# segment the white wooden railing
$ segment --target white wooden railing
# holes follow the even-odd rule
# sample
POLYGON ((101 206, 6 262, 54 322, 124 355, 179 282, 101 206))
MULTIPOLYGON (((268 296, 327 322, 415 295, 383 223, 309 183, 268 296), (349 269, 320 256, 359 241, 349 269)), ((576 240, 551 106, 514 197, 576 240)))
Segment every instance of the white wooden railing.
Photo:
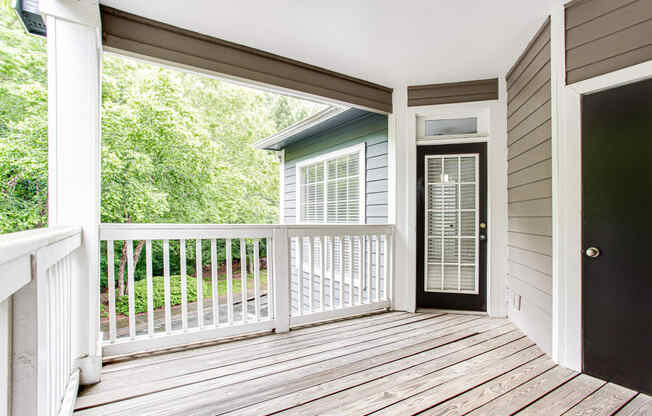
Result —
POLYGON ((321 226, 300 227, 294 226, 288 229, 288 236, 291 240, 291 283, 290 287, 291 313, 290 327, 355 314, 363 313, 390 306, 391 293, 390 266, 391 254, 392 227, 371 225, 321 226))
MULTIPOLYGON (((101 278, 106 280, 101 297, 107 305, 101 324, 105 334, 103 350, 105 358, 188 345, 227 337, 273 330, 283 332, 292 327, 335 318, 364 313, 390 306, 392 289, 392 225, 202 225, 168 224, 102 224, 100 230, 100 240, 106 244, 105 258, 109 266, 101 278), (134 245, 140 243, 144 250, 138 263, 144 275, 145 308, 135 291, 137 267, 134 263, 134 245), (253 259, 253 270, 249 279, 234 269, 235 244, 241 259, 253 259), (126 259, 123 277, 127 287, 122 299, 117 299, 116 290, 119 270, 117 256, 121 256, 124 249, 126 259), (196 301, 190 302, 188 281, 191 275, 204 277, 195 281, 196 301), (194 270, 187 270, 188 247, 205 255, 195 257, 194 270), (162 307, 155 307, 156 283, 162 281, 164 295, 162 307), (180 285, 180 305, 172 299, 173 288, 180 285), (116 304, 121 304, 126 315, 117 314, 116 304), (210 293, 204 293, 203 281, 210 286, 210 293), (162 264, 162 270, 154 270, 155 263, 162 264), (297 250, 299 240, 303 241, 303 250, 297 250), (136 302, 141 302, 140 313, 136 309, 136 302), (224 262, 218 260, 220 253, 224 253, 224 262), (204 264, 202 257, 210 259, 204 264)), ((236 266, 247 262, 235 261, 236 266)))
POLYGON ((0 392, 0 414, 27 415, 71 415, 79 380, 79 370, 75 362, 73 341, 77 335, 72 323, 73 287, 73 268, 71 257, 81 244, 81 229, 77 227, 42 229, 0 236, 0 357, 3 361, 0 365, 0 392))

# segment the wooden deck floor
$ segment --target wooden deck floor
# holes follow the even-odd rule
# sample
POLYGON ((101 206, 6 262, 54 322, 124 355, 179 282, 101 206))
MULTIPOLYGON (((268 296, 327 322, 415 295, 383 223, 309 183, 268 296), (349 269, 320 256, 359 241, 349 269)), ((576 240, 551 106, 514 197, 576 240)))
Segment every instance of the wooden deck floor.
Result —
POLYGON ((285 334, 278 334, 105 365, 102 382, 81 391, 76 406, 78 415, 262 415, 276 413, 291 415, 406 415, 410 414, 437 415, 585 415, 652 415, 652 399, 648 396, 557 366, 507 320, 472 315, 385 313, 301 329, 285 334))

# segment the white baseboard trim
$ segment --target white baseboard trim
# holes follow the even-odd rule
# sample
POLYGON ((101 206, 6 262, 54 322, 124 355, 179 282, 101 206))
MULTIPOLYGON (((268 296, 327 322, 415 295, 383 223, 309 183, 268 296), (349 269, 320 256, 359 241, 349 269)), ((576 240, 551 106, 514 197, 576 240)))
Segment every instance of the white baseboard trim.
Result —
POLYGON ((443 313, 454 314, 467 315, 471 315, 488 316, 488 312, 477 311, 455 310, 444 309, 430 308, 417 308, 416 312, 419 313, 440 314, 443 313))

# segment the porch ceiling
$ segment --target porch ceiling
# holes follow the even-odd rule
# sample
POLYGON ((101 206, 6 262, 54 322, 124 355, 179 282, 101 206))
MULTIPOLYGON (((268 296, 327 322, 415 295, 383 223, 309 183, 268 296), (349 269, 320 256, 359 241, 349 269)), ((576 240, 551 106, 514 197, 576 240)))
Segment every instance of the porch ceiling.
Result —
POLYGON ((103 4, 145 17, 277 54, 394 88, 410 85, 490 78, 504 74, 518 56, 557 0, 414 0, 406 2, 391 0, 333 0, 326 2, 309 2, 298 0, 217 2, 209 0, 195 0, 192 8, 185 2, 170 0, 158 0, 155 6, 148 0, 100 0, 103 4))

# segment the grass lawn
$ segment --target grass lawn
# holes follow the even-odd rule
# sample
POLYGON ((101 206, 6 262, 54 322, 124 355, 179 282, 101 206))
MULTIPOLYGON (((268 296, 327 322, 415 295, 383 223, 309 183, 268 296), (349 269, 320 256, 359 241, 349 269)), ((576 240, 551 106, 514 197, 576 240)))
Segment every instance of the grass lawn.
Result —
MULTIPOLYGON (((145 278, 136 282, 134 286, 135 296, 135 309, 136 313, 147 312, 147 282, 145 278)), ((154 309, 160 308, 164 306, 164 276, 155 276, 152 281, 153 285, 153 305, 154 309)), ((181 275, 170 276, 171 307, 172 306, 181 304, 181 275)), ((195 277, 187 276, 187 299, 188 303, 197 301, 197 285, 195 277)), ((128 305, 128 296, 124 296, 116 301, 116 314, 128 315, 129 310, 128 305)), ((227 296, 227 285, 226 276, 220 275, 218 281, 218 296, 227 296)), ((203 298, 212 298, 212 282, 209 278, 204 277, 203 286, 203 298)), ((233 295, 240 295, 242 291, 241 279, 239 274, 234 274, 233 279, 233 295)), ((261 292, 267 290, 267 270, 261 270, 259 275, 260 287, 261 292)), ((251 290, 254 286, 254 274, 248 274, 247 279, 247 288, 251 290)), ((102 311, 104 315, 106 305, 103 305, 102 311)))

